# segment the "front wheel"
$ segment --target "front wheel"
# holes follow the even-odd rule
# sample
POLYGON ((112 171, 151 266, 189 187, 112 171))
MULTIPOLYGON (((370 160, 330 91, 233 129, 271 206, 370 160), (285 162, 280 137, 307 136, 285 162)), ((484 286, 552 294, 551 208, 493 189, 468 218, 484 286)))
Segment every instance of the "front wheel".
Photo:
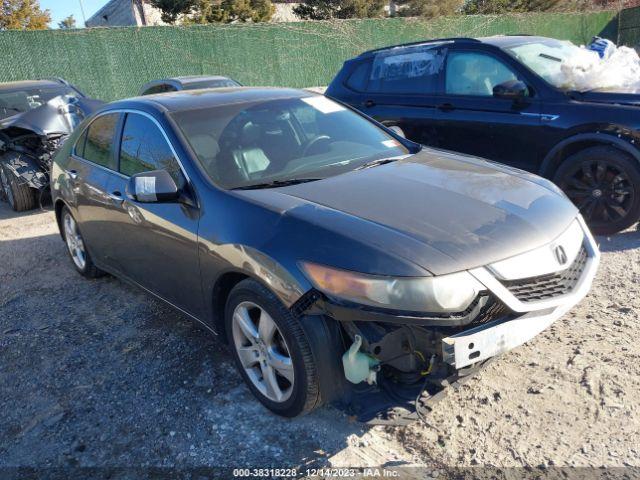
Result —
POLYGON ((567 158, 558 169, 554 177, 554 182, 561 188, 580 210, 583 216, 593 232, 597 234, 612 234, 628 228, 640 219, 640 166, 637 161, 618 149, 608 146, 599 146, 583 150, 567 158))
POLYGON ((7 202, 14 211, 19 212, 30 210, 36 207, 36 191, 30 187, 24 182, 9 168, 0 164, 0 187, 7 202))
POLYGON ((255 397, 264 405, 276 414, 288 417, 292 417, 309 412, 321 404, 320 387, 318 369, 307 336, 298 320, 294 318, 286 307, 266 288, 254 280, 248 279, 239 283, 230 293, 226 306, 225 325, 229 344, 239 371, 255 397))

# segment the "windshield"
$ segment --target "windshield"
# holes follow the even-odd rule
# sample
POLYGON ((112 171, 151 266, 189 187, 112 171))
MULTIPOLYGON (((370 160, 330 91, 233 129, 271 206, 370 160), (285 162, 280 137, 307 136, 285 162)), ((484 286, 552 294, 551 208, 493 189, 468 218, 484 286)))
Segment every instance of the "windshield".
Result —
POLYGON ((373 161, 408 155, 409 150, 379 127, 357 114, 323 96, 283 99, 228 105, 181 112, 172 114, 204 168, 214 183, 228 189, 241 188, 272 183, 324 178, 355 169, 373 161))
POLYGON ((78 93, 74 90, 64 85, 59 87, 49 87, 22 89, 0 92, 0 119, 2 119, 21 113, 38 108, 57 96, 66 95, 77 97, 78 93))
POLYGON ((561 68, 562 63, 573 56, 579 54, 580 48, 568 41, 563 41, 550 39, 543 42, 528 43, 507 48, 506 50, 549 83, 559 88, 564 88, 563 76, 561 68))

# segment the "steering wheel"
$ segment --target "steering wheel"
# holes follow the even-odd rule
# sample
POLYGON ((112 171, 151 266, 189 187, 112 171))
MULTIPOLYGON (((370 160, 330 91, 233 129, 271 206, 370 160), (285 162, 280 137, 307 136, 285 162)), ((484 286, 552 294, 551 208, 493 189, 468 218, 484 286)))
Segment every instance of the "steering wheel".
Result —
POLYGON ((321 142, 326 142, 331 140, 330 136, 324 135, 320 135, 308 141, 303 150, 302 155, 303 157, 307 156, 308 152, 312 149, 311 148, 317 145, 321 142))

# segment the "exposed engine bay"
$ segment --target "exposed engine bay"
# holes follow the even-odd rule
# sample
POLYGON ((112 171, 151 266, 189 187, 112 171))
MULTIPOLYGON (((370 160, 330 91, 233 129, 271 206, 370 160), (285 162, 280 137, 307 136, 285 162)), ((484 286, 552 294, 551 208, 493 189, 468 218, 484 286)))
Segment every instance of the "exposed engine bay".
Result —
POLYGON ((79 123, 104 102, 88 99, 70 92, 39 103, 32 99, 29 104, 30 110, 7 117, 0 121, 0 193, 15 211, 22 211, 34 208, 48 198, 49 175, 53 157, 63 143, 79 123))

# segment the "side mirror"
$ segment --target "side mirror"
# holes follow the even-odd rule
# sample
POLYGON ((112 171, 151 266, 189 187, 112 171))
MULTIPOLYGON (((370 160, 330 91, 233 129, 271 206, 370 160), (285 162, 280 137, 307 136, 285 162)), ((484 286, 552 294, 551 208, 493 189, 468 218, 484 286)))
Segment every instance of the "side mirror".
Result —
POLYGON ((127 195, 135 201, 143 203, 152 203, 175 202, 179 199, 180 193, 174 180, 166 170, 156 170, 136 174, 130 177, 126 190, 127 195))
POLYGON ((526 97, 528 92, 528 88, 526 84, 519 80, 509 80, 493 87, 493 96, 497 98, 509 99, 514 100, 518 100, 522 99, 526 97))
POLYGON ((399 126, 395 125, 391 125, 391 126, 386 127, 397 135, 403 138, 406 138, 406 136, 403 130, 399 126))

